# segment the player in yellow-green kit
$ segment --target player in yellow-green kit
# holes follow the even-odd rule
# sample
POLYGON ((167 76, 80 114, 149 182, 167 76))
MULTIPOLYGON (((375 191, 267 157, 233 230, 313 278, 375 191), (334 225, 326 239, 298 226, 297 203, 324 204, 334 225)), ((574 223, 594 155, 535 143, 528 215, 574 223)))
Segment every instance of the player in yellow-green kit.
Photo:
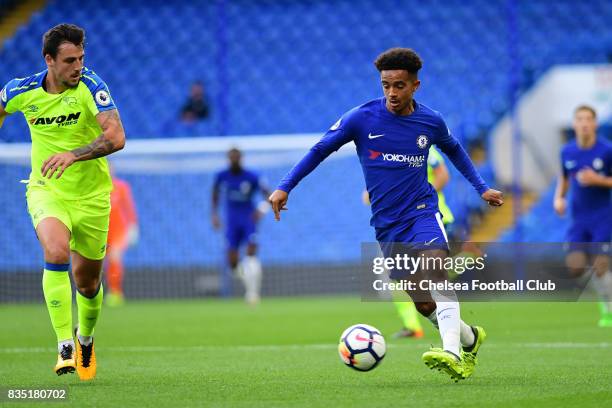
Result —
POLYGON ((105 156, 124 148, 125 136, 119 115, 106 84, 92 71, 84 67, 84 53, 85 33, 80 27, 69 24, 61 24, 44 33, 42 54, 48 69, 29 77, 13 79, 4 86, 0 94, 0 127, 6 115, 19 111, 23 112, 30 128, 32 142, 31 161, 32 167, 26 194, 28 210, 44 253, 44 267, 42 283, 45 300, 58 342, 58 358, 54 371, 59 375, 76 371, 82 380, 94 379, 96 372, 96 360, 93 339, 94 328, 100 314, 103 294, 101 283, 101 274, 106 248, 110 209, 111 178, 105 156), (71 263, 77 291, 78 328, 72 331, 72 290, 68 272, 71 263))

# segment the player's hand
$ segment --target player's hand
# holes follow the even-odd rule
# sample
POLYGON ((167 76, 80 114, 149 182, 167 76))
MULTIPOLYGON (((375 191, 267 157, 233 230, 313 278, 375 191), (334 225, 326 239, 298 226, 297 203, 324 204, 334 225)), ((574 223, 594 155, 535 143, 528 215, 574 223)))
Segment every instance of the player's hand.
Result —
POLYGON ((558 197, 554 199, 554 201, 553 206, 556 213, 560 216, 564 216, 566 211, 566 205, 567 207, 566 199, 562 197, 558 197))
POLYGON ((221 223, 218 215, 215 213, 216 214, 212 214, 211 221, 212 225, 215 230, 219 230, 221 226, 221 223))
POLYGON ((138 225, 134 224, 128 228, 127 235, 127 241, 129 246, 133 246, 137 244, 139 240, 139 230, 138 225))
POLYGON ((577 172, 576 177, 577 181, 583 186, 590 186, 599 185, 600 175, 591 168, 586 167, 577 172))
POLYGON ((268 201, 264 201, 262 200, 257 206, 255 210, 252 215, 253 220, 257 223, 258 222, 270 211, 271 206, 269 202, 268 201))
POLYGON ((486 201, 490 206, 499 206, 503 205, 503 193, 500 191, 492 189, 489 189, 481 195, 482 199, 486 201))
POLYGON ((362 201, 364 205, 368 206, 372 203, 370 201, 369 192, 366 190, 365 189, 362 193, 362 201))
POLYGON ((73 164, 77 159, 76 155, 71 152, 65 152, 61 153, 55 154, 48 158, 43 164, 41 171, 43 177, 52 178, 57 171, 56 179, 59 179, 64 172, 66 168, 73 164))
POLYGON ((288 193, 284 191, 280 190, 276 190, 269 196, 268 200, 271 205, 274 212, 275 217, 276 221, 280 221, 280 211, 287 210, 286 205, 288 198, 288 193))

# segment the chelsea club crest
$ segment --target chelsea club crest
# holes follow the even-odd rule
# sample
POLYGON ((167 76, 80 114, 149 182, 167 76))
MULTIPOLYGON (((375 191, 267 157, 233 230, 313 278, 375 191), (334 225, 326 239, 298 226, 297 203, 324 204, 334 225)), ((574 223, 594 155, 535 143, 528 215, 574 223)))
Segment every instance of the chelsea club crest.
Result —
POLYGON ((419 135, 417 139, 417 144, 419 148, 424 149, 427 147, 428 143, 428 137, 425 135, 419 135))

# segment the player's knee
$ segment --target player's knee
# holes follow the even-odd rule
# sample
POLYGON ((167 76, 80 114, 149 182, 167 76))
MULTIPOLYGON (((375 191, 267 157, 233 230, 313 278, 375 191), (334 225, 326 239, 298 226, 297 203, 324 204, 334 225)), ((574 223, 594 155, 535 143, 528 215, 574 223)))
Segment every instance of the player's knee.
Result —
POLYGON ((47 242, 44 247, 44 251, 45 261, 59 264, 68 263, 70 259, 70 251, 68 245, 58 242, 47 242))
POLYGON ((249 244, 247 247, 247 251, 246 252, 248 256, 255 256, 257 252, 257 246, 253 244, 249 244))
POLYGON ((609 263, 607 259, 596 259, 594 263, 593 264, 593 269, 595 274, 599 277, 603 277, 605 273, 609 272, 609 263))
POLYGON ((238 265, 239 261, 239 257, 237 251, 230 251, 228 254, 228 263, 232 269, 236 268, 238 265))
POLYGON ((415 306, 418 312, 422 315, 426 317, 430 316, 436 309, 436 304, 433 302, 415 302, 415 306))
POLYGON ((121 261, 122 259, 123 251, 117 248, 109 248, 108 252, 107 253, 107 259, 110 261, 121 261))
POLYGON ((569 266, 568 269, 569 273, 572 278, 578 278, 584 275, 586 271, 586 269, 585 267, 575 266, 569 266))
POLYGON ((77 283, 77 287, 80 294, 86 297, 91 298, 95 296, 98 293, 100 285, 100 278, 94 278, 87 282, 77 283))

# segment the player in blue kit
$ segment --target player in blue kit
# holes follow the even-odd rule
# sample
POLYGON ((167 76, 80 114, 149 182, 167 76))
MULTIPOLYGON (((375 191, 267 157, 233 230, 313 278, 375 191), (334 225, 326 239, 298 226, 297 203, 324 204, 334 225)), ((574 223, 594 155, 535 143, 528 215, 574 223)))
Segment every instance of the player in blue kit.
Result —
POLYGON ((570 244, 570 251, 567 255, 566 262, 571 274, 575 277, 586 276, 587 266, 592 260, 592 282, 601 300, 600 305, 601 317, 598 324, 602 327, 612 327, 612 272, 610 272, 610 244, 612 237, 612 144, 597 138, 597 125, 596 112, 591 106, 582 105, 575 110, 573 127, 577 138, 564 146, 561 152, 562 171, 555 194, 554 209, 562 217, 566 212, 566 195, 571 189, 570 209, 572 221, 567 234, 567 240, 570 244))
MULTIPOLYGON (((220 229, 221 223, 218 213, 219 201, 220 196, 223 195, 225 206, 225 228, 228 264, 232 271, 241 278, 245 286, 245 300, 253 306, 259 302, 262 273, 262 266, 256 255, 257 251, 257 245, 256 224, 269 208, 269 204, 264 201, 256 208, 253 201, 258 191, 266 198, 269 194, 269 189, 257 174, 242 167, 241 160, 241 153, 238 149, 234 148, 228 152, 229 168, 218 173, 215 178, 212 194, 212 224, 215 229, 220 229), (246 243, 246 255, 240 263, 240 247, 246 243)), ((224 289, 225 295, 230 294, 227 282, 224 289)), ((224 274, 228 281, 230 277, 224 274)))
MULTIPOLYGON (((422 66, 421 58, 411 49, 395 48, 383 52, 375 61, 383 87, 384 97, 370 101, 345 113, 293 169, 285 176, 269 199, 274 211, 276 219, 280 221, 280 211, 285 209, 290 191, 329 155, 346 143, 354 142, 364 175, 372 210, 371 224, 375 229, 377 238, 386 257, 394 254, 394 243, 407 244, 413 251, 428 258, 445 258, 448 254, 447 240, 438 207, 438 197, 435 190, 427 181, 427 159, 430 146, 435 145, 447 155, 454 165, 471 183, 481 197, 492 206, 503 205, 502 193, 487 186, 475 169, 468 155, 459 143, 450 133, 440 114, 412 98, 419 86, 418 72, 422 66)), ((460 308, 454 291, 436 291, 421 293, 410 291, 417 310, 439 328, 444 348, 433 348, 423 355, 424 362, 431 368, 439 368, 456 380, 467 378, 472 374, 476 363, 476 355, 486 335, 482 328, 465 324, 460 317, 460 308)), ((430 277, 440 282, 447 279, 446 270, 428 271, 430 277)), ((393 279, 408 279, 395 270, 390 273, 393 279)), ((423 274, 416 273, 415 277, 423 279, 423 274)))

